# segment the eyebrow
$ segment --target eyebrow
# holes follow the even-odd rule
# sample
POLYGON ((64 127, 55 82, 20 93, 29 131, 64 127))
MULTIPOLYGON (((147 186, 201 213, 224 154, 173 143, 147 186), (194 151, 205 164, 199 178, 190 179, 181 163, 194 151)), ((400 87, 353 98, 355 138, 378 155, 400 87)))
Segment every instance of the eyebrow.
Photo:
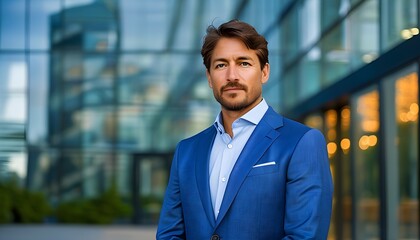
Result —
MULTIPOLYGON (((253 60, 251 57, 247 56, 240 56, 235 59, 236 60, 250 60, 254 61, 253 60)), ((218 58, 216 59, 215 59, 212 61, 213 63, 218 61, 223 62, 227 62, 229 61, 225 58, 218 58)))

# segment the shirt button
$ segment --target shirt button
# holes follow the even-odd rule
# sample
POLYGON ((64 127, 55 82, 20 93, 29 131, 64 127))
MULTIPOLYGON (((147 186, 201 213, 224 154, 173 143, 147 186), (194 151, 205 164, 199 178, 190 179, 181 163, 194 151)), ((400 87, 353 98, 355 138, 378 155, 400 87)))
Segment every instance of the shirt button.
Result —
POLYGON ((228 147, 230 149, 234 146, 232 144, 228 144, 227 148, 228 147))
POLYGON ((221 179, 223 183, 224 182, 226 181, 226 177, 224 177, 221 179))

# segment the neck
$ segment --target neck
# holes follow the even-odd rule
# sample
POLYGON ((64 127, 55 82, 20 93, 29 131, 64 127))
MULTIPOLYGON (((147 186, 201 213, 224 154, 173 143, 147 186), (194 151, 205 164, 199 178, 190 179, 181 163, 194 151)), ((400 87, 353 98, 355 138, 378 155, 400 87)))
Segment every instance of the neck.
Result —
POLYGON ((239 118, 248 112, 260 103, 263 99, 262 96, 259 101, 255 101, 252 105, 248 106, 248 107, 241 110, 236 111, 230 110, 227 109, 222 106, 222 111, 221 109, 222 117, 222 122, 225 130, 233 139, 233 135, 232 124, 235 120, 239 118))
POLYGON ((231 138, 233 138, 233 134, 232 125, 234 121, 244 115, 238 112, 222 110, 222 121, 225 131, 229 134, 231 138))

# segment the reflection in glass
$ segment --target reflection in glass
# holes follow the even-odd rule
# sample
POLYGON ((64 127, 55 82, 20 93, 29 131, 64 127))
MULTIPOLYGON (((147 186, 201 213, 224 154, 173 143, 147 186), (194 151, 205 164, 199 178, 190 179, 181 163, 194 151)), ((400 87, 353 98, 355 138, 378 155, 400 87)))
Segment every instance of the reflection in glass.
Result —
POLYGON ((355 12, 350 14, 348 21, 348 36, 350 39, 350 66, 351 70, 356 69, 375 60, 378 56, 379 50, 379 0, 366 0, 355 12))
POLYGON ((48 50, 50 46, 50 16, 58 12, 60 8, 60 1, 54 0, 37 0, 35 1, 28 1, 29 5, 29 27, 28 31, 29 35, 29 48, 33 50, 48 50))
POLYGON ((352 70, 357 68, 374 60, 378 54, 379 23, 378 4, 378 0, 368 0, 350 14, 346 20, 336 27, 321 41, 322 53, 322 73, 324 74, 323 85, 327 86, 339 79, 352 70))
POLYGON ((298 22, 298 8, 293 8, 289 14, 285 18, 281 23, 280 27, 281 31, 281 40, 282 58, 285 63, 287 63, 296 57, 298 53, 302 49, 299 49, 299 37, 297 29, 299 25, 298 22))
POLYGON ((48 92, 49 70, 49 54, 31 54, 29 57, 29 79, 28 86, 32 93, 29 95, 28 108, 28 116, 27 141, 31 144, 45 144, 47 141, 47 133, 48 121, 47 117, 48 113, 48 92))
POLYGON ((334 184, 333 212, 331 218, 332 219, 330 227, 328 236, 332 238, 337 238, 337 226, 338 222, 334 220, 336 220, 338 216, 337 205, 340 204, 339 200, 338 189, 340 189, 339 183, 340 173, 340 156, 338 150, 337 142, 338 120, 338 112, 334 109, 329 109, 324 114, 324 134, 326 138, 328 155, 330 162, 330 168, 334 184))
POLYGON ((381 50, 384 52, 393 46, 401 42, 414 36, 419 34, 418 23, 418 0, 406 0, 402 1, 388 0, 384 0, 382 4, 381 3, 383 16, 382 28, 383 36, 382 38, 384 49, 381 50))
POLYGON ((349 4, 348 6, 348 1, 336 0, 331 0, 329 1, 321 1, 321 4, 322 14, 320 14, 321 18, 321 24, 322 30, 324 30, 329 27, 331 26, 331 24, 335 22, 340 16, 341 15, 345 14, 348 10, 349 4))
POLYGON ((25 145, 27 116, 27 66, 23 54, 0 54, 0 181, 7 179, 16 179, 20 185, 24 185, 24 180, 27 176, 27 154, 25 145))
POLYGON ((145 49, 150 50, 160 50, 165 49, 166 40, 168 39, 168 34, 171 23, 170 13, 173 6, 176 1, 166 1, 162 0, 144 1, 121 0, 119 4, 121 13, 121 45, 122 49, 129 50, 145 49))
POLYGON ((299 79, 299 91, 301 99, 304 99, 316 93, 320 90, 321 86, 320 62, 321 58, 321 49, 317 46, 313 47, 305 56, 301 65, 299 79))
POLYGON ((26 34, 25 30, 26 26, 26 13, 25 15, 26 3, 29 1, 21 0, 12 0, 14 1, 6 0, 0 0, 0 49, 25 50, 25 42, 26 34))
POLYGON ((169 174, 168 167, 171 157, 170 155, 161 155, 155 154, 154 156, 142 155, 134 155, 134 161, 138 161, 136 165, 138 168, 139 188, 133 192, 139 194, 136 197, 141 206, 141 216, 135 216, 139 222, 150 224, 158 221, 161 206, 165 192, 169 174))
POLYGON ((298 79, 299 74, 298 73, 300 67, 300 63, 294 67, 290 69, 284 74, 284 78, 282 82, 282 88, 281 86, 282 95, 283 105, 286 109, 291 107, 298 102, 298 82, 295 80, 298 79))
POLYGON ((342 201, 340 206, 341 210, 341 223, 340 221, 341 237, 337 239, 352 239, 352 208, 351 169, 351 162, 350 149, 355 146, 351 145, 350 134, 351 110, 349 106, 345 106, 341 108, 339 113, 340 119, 340 147, 341 151, 340 156, 341 172, 340 170, 341 177, 341 181, 340 192, 342 201))
POLYGON ((353 144, 354 162, 354 169, 356 176, 354 180, 355 186, 355 191, 354 200, 356 215, 355 217, 356 229, 355 235, 356 239, 368 239, 379 238, 379 220, 379 160, 377 138, 379 127, 379 92, 375 89, 357 95, 353 98, 351 106, 354 110, 351 115, 353 130, 353 136, 352 140, 353 144))
POLYGON ((418 191, 419 175, 418 169, 419 163, 418 156, 418 116, 419 112, 418 91, 418 79, 417 72, 411 72, 395 80, 395 121, 396 131, 397 159, 395 159, 397 163, 396 167, 398 178, 398 188, 392 193, 398 195, 398 206, 396 206, 398 210, 397 214, 398 218, 397 223, 399 227, 398 232, 399 239, 418 239, 419 235, 419 195, 418 191))

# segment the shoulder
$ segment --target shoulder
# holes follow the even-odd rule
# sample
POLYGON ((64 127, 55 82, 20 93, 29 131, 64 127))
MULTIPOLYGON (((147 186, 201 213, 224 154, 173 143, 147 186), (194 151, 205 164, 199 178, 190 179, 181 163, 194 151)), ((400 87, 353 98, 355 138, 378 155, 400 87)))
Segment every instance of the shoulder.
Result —
POLYGON ((314 143, 320 143, 324 144, 325 140, 323 133, 319 130, 314 128, 312 128, 301 123, 287 118, 284 118, 284 125, 285 127, 290 129, 290 131, 291 131, 298 135, 300 139, 299 142, 306 141, 304 142, 308 141, 314 143))
POLYGON ((271 126, 279 131, 282 135, 290 140, 291 142, 293 138, 296 142, 300 142, 302 139, 311 141, 312 140, 316 142, 321 142, 321 143, 325 141, 324 135, 317 129, 312 128, 299 122, 286 117, 276 112, 270 107, 267 111, 266 115, 264 117, 265 121, 267 121, 271 126))
POLYGON ((284 132, 289 132, 294 134, 292 135, 302 135, 306 133, 307 131, 311 130, 311 128, 299 122, 286 117, 278 113, 271 107, 267 110, 267 111, 263 118, 266 122, 274 128, 284 132))

